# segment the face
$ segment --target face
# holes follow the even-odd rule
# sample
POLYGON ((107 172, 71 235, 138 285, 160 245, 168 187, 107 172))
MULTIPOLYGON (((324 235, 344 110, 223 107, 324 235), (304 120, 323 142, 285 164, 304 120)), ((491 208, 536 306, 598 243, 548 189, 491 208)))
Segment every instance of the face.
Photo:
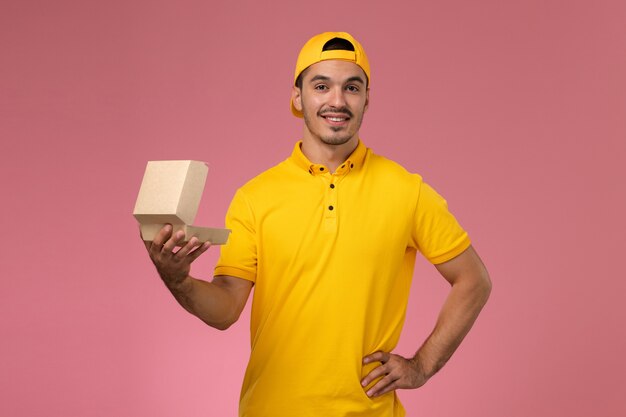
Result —
POLYGON ((367 79, 365 74, 361 68, 352 62, 339 60, 327 60, 312 65, 303 72, 302 83, 302 89, 294 87, 292 97, 294 107, 303 113, 305 124, 305 138, 315 140, 330 145, 341 145, 350 141, 358 141, 358 133, 364 113, 367 107, 369 92, 366 85, 367 79))

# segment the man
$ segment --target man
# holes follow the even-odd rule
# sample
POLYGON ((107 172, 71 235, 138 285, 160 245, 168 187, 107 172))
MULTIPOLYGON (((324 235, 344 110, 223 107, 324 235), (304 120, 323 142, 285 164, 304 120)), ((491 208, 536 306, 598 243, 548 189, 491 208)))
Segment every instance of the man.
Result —
POLYGON ((339 32, 318 34, 306 43, 298 58, 291 101, 293 115, 304 118, 304 134, 288 159, 251 180, 236 192, 225 221, 233 233, 222 251, 211 283, 189 277, 191 263, 210 246, 193 239, 176 251, 183 238, 181 232, 171 235, 171 226, 165 226, 152 243, 145 243, 162 279, 182 306, 212 327, 224 330, 237 320, 254 286, 251 320, 251 355, 241 391, 240 416, 300 417, 313 416, 401 416, 406 415, 394 390, 420 387, 445 364, 469 330, 489 296, 491 285, 488 274, 464 231, 449 212, 445 201, 417 175, 374 153, 359 140, 358 132, 369 101, 370 67, 362 46, 348 33, 339 32), (433 331, 414 356, 408 359, 392 352, 399 339, 405 315, 416 252, 426 257, 452 286, 433 331))

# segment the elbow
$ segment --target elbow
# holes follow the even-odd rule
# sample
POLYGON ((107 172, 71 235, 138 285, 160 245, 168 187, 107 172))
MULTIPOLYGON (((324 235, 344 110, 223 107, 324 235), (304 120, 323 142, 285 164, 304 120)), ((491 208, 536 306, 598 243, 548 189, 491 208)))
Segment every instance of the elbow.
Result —
POLYGON ((220 323, 212 325, 215 329, 222 331, 224 331, 231 327, 231 325, 235 322, 229 322, 227 323, 220 323))
POLYGON ((482 275, 479 286, 483 301, 483 305, 486 304, 486 303, 490 296, 492 291, 493 285, 489 275, 486 269, 482 275))
POLYGON ((218 322, 205 320, 202 320, 204 323, 211 327, 221 331, 224 331, 231 327, 235 322, 235 320, 223 321, 218 322))
POLYGON ((468 298, 471 299, 473 304, 480 309, 486 304, 491 294, 493 285, 489 275, 485 268, 483 270, 467 277, 469 279, 458 282, 468 298))
POLYGON ((230 328, 234 323, 238 321, 239 317, 239 314, 234 314, 234 313, 218 321, 214 320, 202 320, 209 326, 221 331, 224 331, 230 328))

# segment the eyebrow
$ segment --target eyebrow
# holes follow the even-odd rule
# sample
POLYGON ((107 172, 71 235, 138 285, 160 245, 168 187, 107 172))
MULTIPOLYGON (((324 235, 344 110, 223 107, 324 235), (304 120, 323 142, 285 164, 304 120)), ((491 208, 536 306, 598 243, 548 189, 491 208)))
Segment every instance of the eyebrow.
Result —
POLYGON ((310 82, 319 81, 317 80, 325 81, 329 81, 330 79, 331 78, 326 76, 320 75, 315 75, 310 81, 310 82))
POLYGON ((354 76, 347 79, 346 82, 358 82, 362 84, 365 84, 365 81, 359 76, 354 76))
MULTIPOLYGON (((315 75, 310 81, 310 82, 321 81, 331 81, 330 77, 322 75, 315 75)), ((365 81, 359 76, 352 76, 346 80, 346 83, 351 82, 358 82, 364 85, 365 85, 365 81)))

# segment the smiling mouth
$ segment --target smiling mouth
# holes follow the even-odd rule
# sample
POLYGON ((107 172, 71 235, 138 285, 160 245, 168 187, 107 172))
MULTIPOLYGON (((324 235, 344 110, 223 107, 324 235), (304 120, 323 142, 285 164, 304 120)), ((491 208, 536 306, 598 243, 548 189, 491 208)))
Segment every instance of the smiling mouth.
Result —
POLYGON ((320 117, 324 118, 327 123, 332 127, 341 128, 339 127, 344 127, 351 118, 351 114, 333 112, 333 113, 328 112, 327 114, 321 113, 320 117))
POLYGON ((348 117, 344 117, 326 116, 321 116, 323 117, 327 120, 328 120, 332 122, 343 122, 349 119, 348 117))

